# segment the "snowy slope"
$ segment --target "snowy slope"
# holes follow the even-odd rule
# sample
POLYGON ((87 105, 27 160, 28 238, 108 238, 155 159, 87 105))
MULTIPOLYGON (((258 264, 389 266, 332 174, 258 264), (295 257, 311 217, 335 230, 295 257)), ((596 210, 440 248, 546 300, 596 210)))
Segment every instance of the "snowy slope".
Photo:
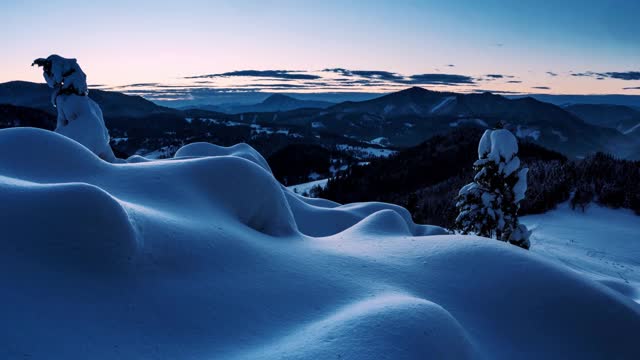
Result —
POLYGON ((532 241, 532 251, 548 258, 559 264, 565 265, 579 273, 602 283, 626 295, 640 304, 640 217, 627 210, 615 210, 590 204, 585 212, 572 211, 566 202, 557 209, 541 215, 522 216, 521 221, 533 230, 532 241))
POLYGON ((317 180, 305 183, 289 186, 287 188, 292 191, 298 194, 309 193, 310 190, 315 187, 318 186, 324 189, 325 188, 327 184, 329 179, 319 179, 321 180, 317 180))
POLYGON ((1 203, 0 300, 0 359, 439 359, 639 358, 637 335, 640 331, 640 309, 637 303, 599 283, 519 248, 481 238, 445 235, 421 236, 441 233, 440 228, 414 225, 406 209, 381 203, 339 204, 324 200, 303 198, 282 187, 272 176, 263 158, 247 145, 225 148, 200 143, 181 149, 176 159, 149 161, 137 156, 124 164, 108 164, 77 143, 56 133, 29 128, 0 130, 0 199, 1 203))

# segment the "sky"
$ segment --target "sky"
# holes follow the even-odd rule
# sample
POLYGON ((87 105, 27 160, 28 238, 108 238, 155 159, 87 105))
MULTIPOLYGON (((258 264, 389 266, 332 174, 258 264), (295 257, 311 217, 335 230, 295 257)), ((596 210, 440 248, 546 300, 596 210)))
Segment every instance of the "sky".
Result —
POLYGON ((77 59, 94 87, 117 90, 163 99, 231 91, 304 92, 387 92, 412 86, 421 86, 429 89, 465 92, 490 90, 499 93, 597 94, 621 94, 640 95, 640 21, 640 1, 617 0, 609 1, 584 0, 546 1, 519 0, 377 1, 292 0, 174 1, 38 1, 24 0, 0 2, 0 82, 22 80, 42 82, 41 70, 29 66, 34 59, 54 54, 77 59))

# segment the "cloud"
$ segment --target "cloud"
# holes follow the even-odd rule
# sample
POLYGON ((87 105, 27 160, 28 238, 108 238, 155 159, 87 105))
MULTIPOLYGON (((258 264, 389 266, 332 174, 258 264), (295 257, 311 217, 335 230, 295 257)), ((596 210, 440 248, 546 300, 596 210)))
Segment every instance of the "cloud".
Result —
POLYGON ((196 75, 196 76, 185 77, 185 79, 199 79, 206 78, 229 77, 256 77, 269 78, 282 79, 305 80, 321 79, 321 77, 317 75, 307 74, 301 71, 289 70, 242 70, 238 71, 235 71, 217 74, 196 75))
MULTIPOLYGON (((384 71, 362 70, 350 70, 342 68, 331 68, 322 70, 325 72, 332 72, 347 77, 356 77, 361 79, 359 80, 382 81, 376 85, 396 85, 400 84, 423 85, 448 85, 475 84, 474 78, 465 75, 433 73, 423 74, 418 74, 407 76, 392 72, 384 71)), ((360 83, 364 85, 365 81, 360 83)))
POLYGON ((519 80, 509 80, 511 81, 507 81, 507 83, 518 84, 523 82, 519 80))
POLYGON ((605 75, 609 77, 614 79, 629 80, 640 80, 640 71, 629 71, 627 72, 608 72, 603 75, 605 75))
POLYGON ((498 90, 478 89, 476 90, 474 90, 473 93, 478 94, 483 93, 502 94, 510 95, 511 94, 522 94, 522 92, 515 91, 499 90, 498 90))
POLYGON ((630 81, 628 80, 640 80, 640 71, 613 72, 606 72, 602 73, 598 72, 588 71, 587 72, 575 73, 570 74, 575 77, 591 77, 595 78, 599 80, 603 80, 607 78, 630 81))
POLYGON ((532 89, 550 90, 552 88, 545 86, 536 86, 532 87, 532 89))
POLYGON ((342 68, 334 68, 330 69, 324 69, 323 72, 331 72, 339 74, 346 77, 359 77, 371 79, 377 79, 391 81, 402 81, 405 77, 401 75, 393 72, 386 71, 368 70, 350 70, 342 68))
POLYGON ((486 81, 491 81, 503 79, 511 79, 516 77, 514 76, 510 75, 498 74, 494 74, 485 74, 483 78, 479 78, 475 80, 486 81))
POLYGON ((626 87, 622 89, 624 90, 640 90, 640 86, 636 86, 638 87, 626 87))
POLYGON ((433 73, 429 74, 422 74, 412 75, 407 79, 401 82, 406 84, 423 85, 452 85, 471 84, 475 84, 474 78, 465 75, 449 74, 436 74, 433 73))
POLYGON ((554 77, 558 76, 558 74, 554 72, 551 71, 547 71, 546 74, 550 76, 554 77))

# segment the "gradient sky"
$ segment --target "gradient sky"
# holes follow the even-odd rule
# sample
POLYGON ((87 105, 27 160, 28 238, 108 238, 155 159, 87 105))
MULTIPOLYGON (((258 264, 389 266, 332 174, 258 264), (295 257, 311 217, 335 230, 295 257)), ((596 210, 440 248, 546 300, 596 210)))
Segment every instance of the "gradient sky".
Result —
POLYGON ((162 85, 181 90, 192 88, 257 90, 262 85, 269 91, 357 91, 380 92, 413 85, 442 90, 469 91, 492 90, 505 92, 568 94, 640 94, 640 1, 620 0, 606 1, 584 0, 546 1, 514 0, 382 1, 280 1, 258 0, 210 1, 27 1, 0 2, 0 81, 25 80, 42 82, 41 71, 29 66, 33 59, 54 53, 78 59, 91 84, 117 89, 158 91, 162 85), (297 70, 310 75, 308 79, 297 79, 287 75, 263 76, 270 73, 247 73, 242 70, 297 70), (464 76, 447 81, 433 81, 435 74, 464 76), (350 79, 359 81, 362 86, 336 87, 350 79), (341 73, 321 70, 328 68, 348 69, 341 73), (387 72, 383 74, 359 72, 363 70, 387 72), (285 84, 301 84, 298 90, 285 84))

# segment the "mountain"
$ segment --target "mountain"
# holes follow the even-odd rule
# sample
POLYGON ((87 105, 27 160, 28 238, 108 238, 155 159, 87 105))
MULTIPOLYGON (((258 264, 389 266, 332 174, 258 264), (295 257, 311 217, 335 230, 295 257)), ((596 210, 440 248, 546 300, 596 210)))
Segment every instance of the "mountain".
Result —
POLYGON ((202 105, 186 107, 185 109, 198 109, 233 114, 247 113, 278 112, 289 111, 299 109, 324 109, 335 104, 333 103, 325 101, 311 100, 303 100, 281 94, 272 94, 260 103, 249 105, 228 104, 212 105, 202 105))
POLYGON ((0 104, 0 128, 23 127, 33 127, 52 130, 56 127, 56 117, 52 114, 48 112, 31 108, 6 104, 0 104))
POLYGON ((282 122, 284 118, 289 122, 307 122, 312 127, 323 131, 369 141, 382 138, 391 146, 404 147, 414 146, 434 135, 445 133, 456 127, 474 127, 485 128, 494 126, 500 121, 521 138, 525 138, 551 149, 562 152, 572 157, 583 156, 596 151, 606 151, 625 157, 630 155, 636 143, 614 130, 586 123, 576 116, 553 104, 545 103, 529 97, 512 99, 490 93, 472 94, 463 94, 431 91, 418 87, 408 89, 363 102, 345 102, 317 112, 313 115, 305 114, 304 119, 297 119, 281 113, 277 118, 282 122))
MULTIPOLYGON (((124 117, 130 117, 134 118, 160 114, 175 114, 180 112, 177 110, 160 106, 139 96, 131 96, 116 92, 91 89, 89 93, 90 98, 100 105, 105 118, 124 117)), ((13 81, 0 84, 0 104, 8 104, 38 109, 50 113, 55 114, 55 109, 51 103, 51 89, 45 84, 41 84, 22 81, 13 81)))
POLYGON ((506 97, 511 98, 533 97, 534 98, 541 101, 554 104, 560 106, 565 106, 577 104, 592 104, 615 105, 620 105, 634 107, 640 107, 640 95, 624 95, 616 94, 594 95, 563 95, 541 94, 531 94, 527 95, 506 95, 506 97))
POLYGON ((632 107, 619 105, 593 104, 579 104, 575 105, 570 105, 565 107, 566 110, 577 116, 584 121, 591 124, 615 129, 625 134, 632 131, 636 127, 640 126, 640 110, 632 107))
MULTIPOLYGON (((123 152, 133 151, 136 146, 131 135, 135 134, 150 146, 161 144, 169 146, 163 137, 172 136, 172 148, 196 136, 203 139, 211 139, 210 133, 225 143, 241 141, 249 142, 257 137, 266 145, 276 137, 282 138, 281 144, 306 143, 341 146, 349 141, 378 147, 403 148, 414 146, 438 134, 444 134, 456 128, 488 128, 502 122, 519 137, 573 157, 582 157, 598 151, 608 152, 620 157, 633 159, 640 158, 640 136, 624 136, 617 130, 588 123, 563 108, 528 97, 512 99, 490 93, 464 94, 430 91, 418 86, 365 101, 340 103, 324 108, 312 108, 329 103, 303 100, 281 95, 274 95, 255 105, 237 106, 235 111, 244 111, 238 114, 225 114, 202 109, 181 110, 162 107, 140 97, 92 89, 90 95, 102 108, 112 137, 126 137, 132 141, 123 152), (291 110, 282 110, 297 106, 304 107, 291 110)), ((0 103, 34 108, 53 114, 54 110, 49 101, 50 90, 45 85, 25 82, 0 83, 0 103)))

